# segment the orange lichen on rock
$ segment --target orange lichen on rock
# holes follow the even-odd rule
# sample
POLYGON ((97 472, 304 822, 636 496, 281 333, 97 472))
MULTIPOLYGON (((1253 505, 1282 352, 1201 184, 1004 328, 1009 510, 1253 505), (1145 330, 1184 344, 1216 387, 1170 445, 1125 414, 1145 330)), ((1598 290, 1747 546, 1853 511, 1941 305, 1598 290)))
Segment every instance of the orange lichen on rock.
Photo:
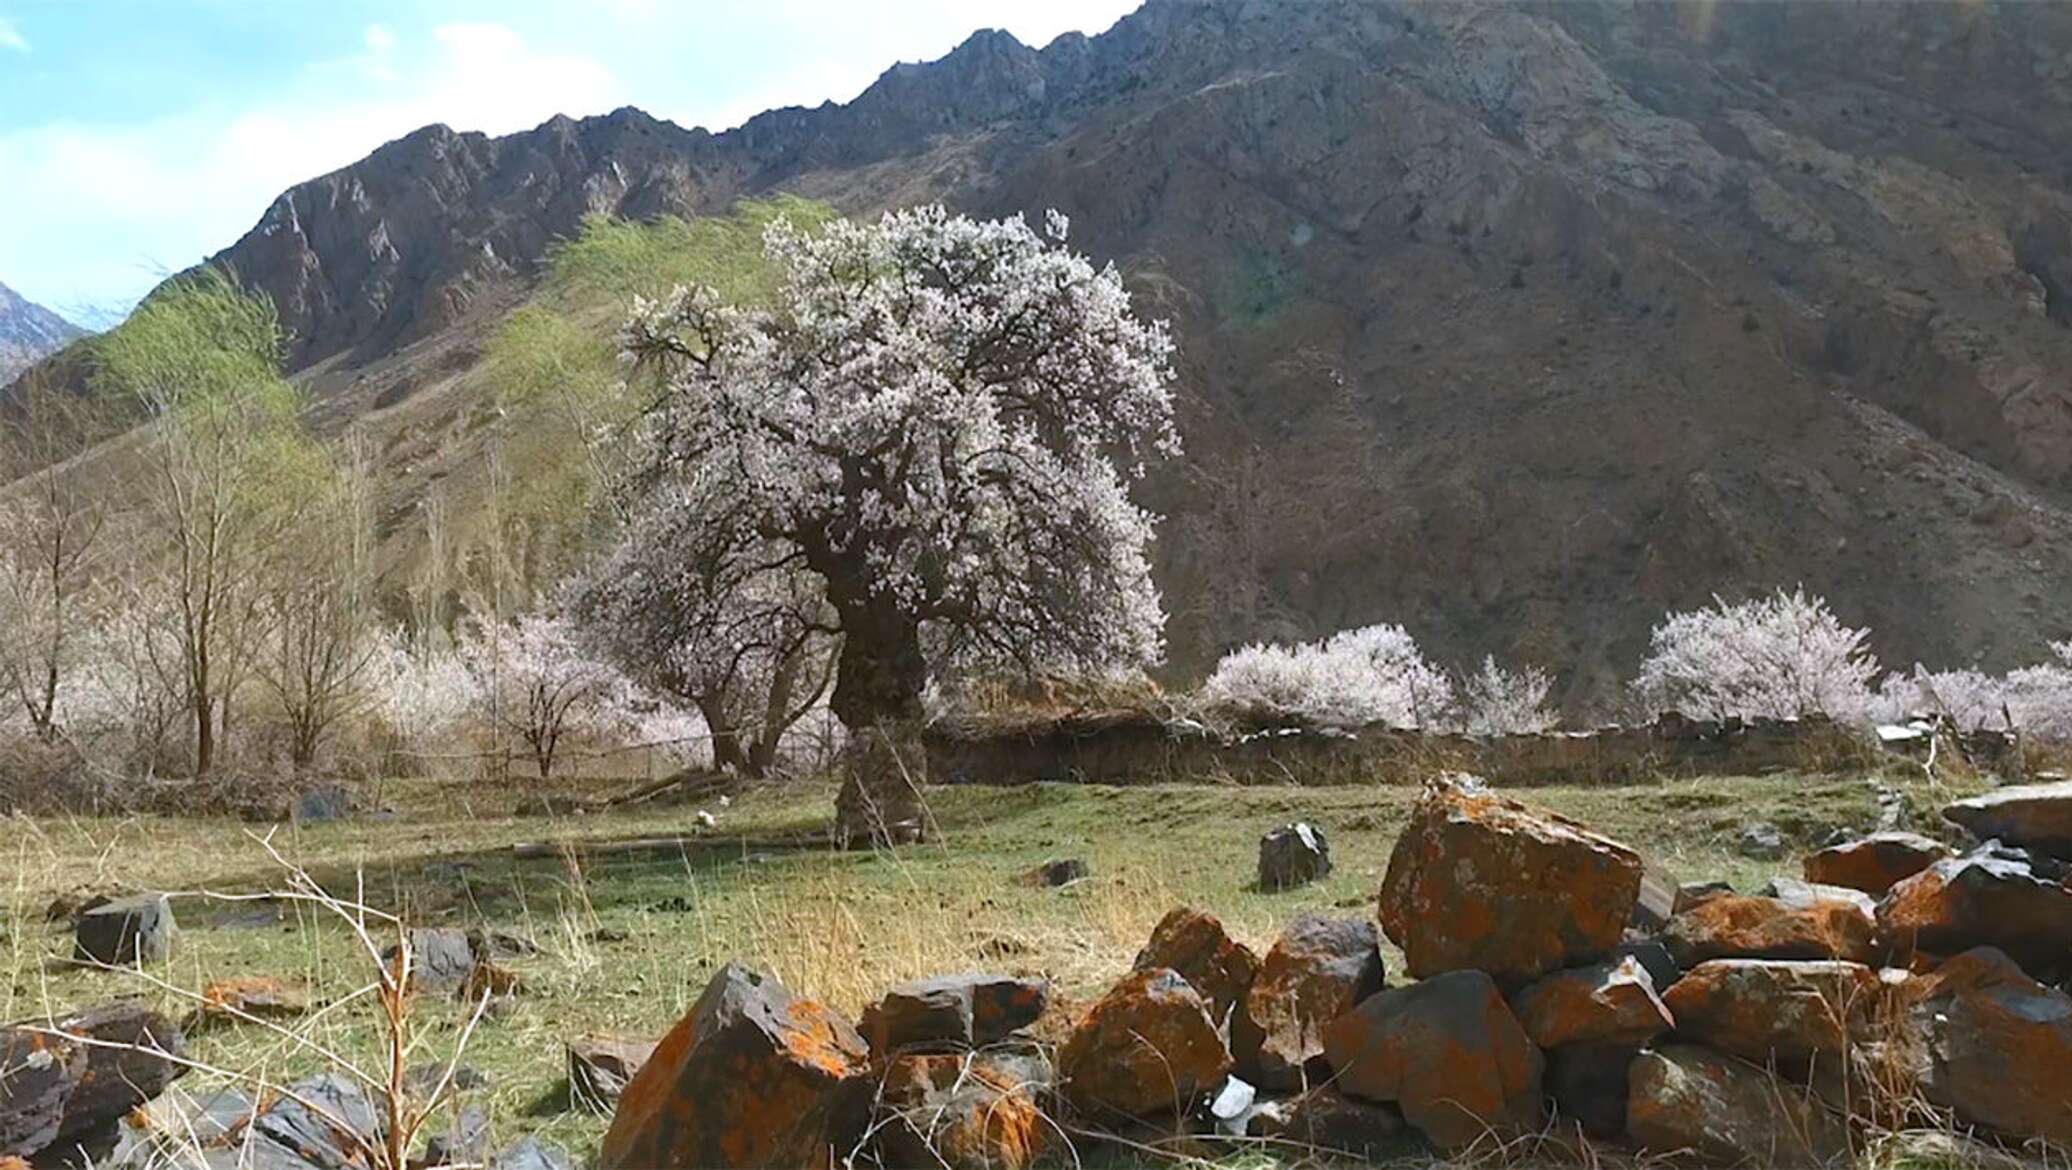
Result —
POLYGON ((847 1020, 815 1002, 794 1000, 776 980, 731 963, 717 974, 690 1013, 673 1028, 622 1094, 602 1147, 599 1165, 610 1168, 752 1167, 824 1163, 827 1151, 854 1137, 827 1131, 842 1118, 825 1107, 835 1091, 867 1071, 868 1049, 847 1020))
POLYGON ((1012 1059, 981 1052, 972 1054, 901 1055, 893 1058, 878 1081, 877 1114, 871 1127, 879 1164, 890 1166, 940 1166, 952 1170, 1026 1170, 1044 1150, 1047 1123, 1038 1108, 1034 1087, 1013 1066, 1012 1059))
POLYGON ((1174 970, 1161 968, 1131 972, 1087 1012, 1059 1052, 1057 1070, 1066 1098, 1088 1114, 1148 1117, 1187 1109, 1197 1095, 1215 1087, 1232 1068, 1231 1056, 1200 995, 1174 970))
POLYGON ((1590 966, 1558 971, 1524 988, 1510 999, 1512 1008, 1529 1035, 1542 1049, 1574 1044, 1602 1044, 1638 1047, 1669 1029, 1674 1020, 1655 990, 1653 979, 1634 956, 1626 955, 1590 966))
POLYGON ((1616 945, 1638 899, 1643 869, 1638 853, 1571 820, 1495 796, 1473 783, 1456 780, 1438 783, 1425 794, 1393 849, 1379 899, 1380 920, 1389 938, 1404 950, 1410 975, 1419 978, 1451 970, 1482 969, 1506 986, 1518 986, 1553 970, 1595 960, 1616 945))
POLYGON ((1701 900, 1673 917, 1660 938, 1678 965, 1688 968, 1710 960, 1724 958, 1829 959, 1870 962, 1876 954, 1877 922, 1855 902, 1841 899, 1820 899, 1794 906, 1773 898, 1724 894, 1701 900))
POLYGON ((1664 997, 1675 1018, 1678 1036, 1761 1064, 1800 1069, 1816 1057, 1838 1063, 1851 1043, 1865 1041, 1870 1021, 1880 1017, 1879 1003, 1886 990, 1876 971, 1863 964, 1834 960, 1804 961, 1729 959, 1703 962, 1672 985, 1664 997))

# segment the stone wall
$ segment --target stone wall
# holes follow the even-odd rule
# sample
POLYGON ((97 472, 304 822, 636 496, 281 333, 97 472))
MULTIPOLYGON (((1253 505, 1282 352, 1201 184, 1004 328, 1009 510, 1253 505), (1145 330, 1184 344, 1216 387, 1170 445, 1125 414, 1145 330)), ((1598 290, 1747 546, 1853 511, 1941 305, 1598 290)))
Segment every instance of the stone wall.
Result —
MULTIPOLYGON (((926 735, 930 776, 937 783, 1015 784, 1043 781, 1126 784, 1184 781, 1238 783, 1411 783, 1438 770, 1469 771, 1502 786, 1615 783, 1660 776, 1754 774, 1785 769, 1824 770, 1876 761, 1881 750, 1874 741, 1827 720, 1695 721, 1671 715, 1644 726, 1489 737, 1372 727, 1353 734, 1292 727, 1221 733, 1189 720, 1169 719, 1147 711, 1123 711, 1006 726, 937 724, 926 735)), ((2004 774, 2018 773, 2018 745, 2013 736, 1984 733, 1944 739, 1942 751, 1958 750, 1977 767, 2004 774)))

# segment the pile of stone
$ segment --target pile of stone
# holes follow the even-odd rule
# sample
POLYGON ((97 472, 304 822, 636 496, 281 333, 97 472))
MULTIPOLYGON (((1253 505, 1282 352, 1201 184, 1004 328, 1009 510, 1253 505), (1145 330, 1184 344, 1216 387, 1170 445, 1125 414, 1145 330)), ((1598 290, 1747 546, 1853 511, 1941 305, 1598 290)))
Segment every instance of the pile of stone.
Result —
POLYGON ((2072 785, 2006 790, 1951 806, 1946 816, 1983 839, 1962 855, 1929 838, 1884 832, 1806 857, 1803 880, 1780 879, 1756 895, 1668 881, 1625 845, 1457 778, 1430 787, 1395 846, 1372 920, 1301 916, 1260 956, 1199 910, 1175 909, 1159 923, 1128 974, 1040 1045, 1027 1034, 1050 998, 1043 982, 1001 975, 960 975, 897 987, 854 1024, 745 967, 727 966, 624 1089, 603 1148, 601 1166, 918 1165, 1017 1169, 1102 1133, 1140 1141, 1283 1142, 1291 1150, 1371 1160, 1428 1147, 1454 1157, 1573 1139, 1709 1163, 1816 1165, 1847 1160, 1868 1125, 1947 1124, 2011 1140, 2072 1144, 2072 996, 2047 984, 2072 976, 2072 785), (1411 983, 1387 984, 1380 933, 1402 949, 1411 983))

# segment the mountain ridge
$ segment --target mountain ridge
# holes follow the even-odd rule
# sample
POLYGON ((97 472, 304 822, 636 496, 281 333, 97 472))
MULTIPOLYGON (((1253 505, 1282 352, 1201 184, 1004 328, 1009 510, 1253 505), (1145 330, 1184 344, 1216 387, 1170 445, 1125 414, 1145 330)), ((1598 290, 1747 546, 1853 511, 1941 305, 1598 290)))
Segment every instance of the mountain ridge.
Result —
MULTIPOLYGON (((2072 630, 2072 385, 2072 167, 2072 11, 2017 3, 1776 6, 1587 2, 1517 6, 1154 0, 1098 36, 1063 35, 1039 50, 987 30, 933 63, 892 66, 851 103, 768 111, 718 135, 625 109, 494 139, 430 126, 285 193, 217 262, 273 296, 293 336, 290 360, 329 417, 465 430, 480 338, 529 288, 549 245, 592 215, 706 214, 779 190, 823 199, 852 214, 931 199, 977 215, 1066 211, 1076 246, 1121 265, 1141 303, 1179 331, 1189 462, 1159 477, 1160 563, 1182 672, 1249 638, 1308 636, 1374 620, 1398 621, 1451 662, 1493 653, 1560 669, 1571 707, 1613 696, 1663 609, 1795 582, 1829 596, 1890 663, 2014 665, 2072 630)), ((398 541, 411 494, 466 457, 419 436, 397 444, 398 541)))
POLYGON ((5 385, 48 355, 55 353, 74 340, 87 335, 87 331, 67 320, 55 312, 28 300, 4 284, 0 282, 0 387, 5 385))

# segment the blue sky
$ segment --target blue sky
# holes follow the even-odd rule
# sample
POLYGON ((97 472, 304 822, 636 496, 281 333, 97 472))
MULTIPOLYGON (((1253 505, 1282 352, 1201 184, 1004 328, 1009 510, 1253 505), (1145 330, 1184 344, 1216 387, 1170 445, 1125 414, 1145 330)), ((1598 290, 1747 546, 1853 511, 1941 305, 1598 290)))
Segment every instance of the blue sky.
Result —
POLYGON ((978 27, 1000 27, 1039 47, 1064 30, 1100 32, 1135 5, 1135 0, 906 0, 875 5, 837 0, 560 0, 431 0, 182 0, 0 0, 0 283, 87 324, 106 324, 164 275, 236 240, 283 188, 348 163, 427 122, 501 134, 535 125, 557 112, 580 116, 632 104, 685 125, 725 129, 768 107, 849 100, 894 61, 938 58, 978 27))

